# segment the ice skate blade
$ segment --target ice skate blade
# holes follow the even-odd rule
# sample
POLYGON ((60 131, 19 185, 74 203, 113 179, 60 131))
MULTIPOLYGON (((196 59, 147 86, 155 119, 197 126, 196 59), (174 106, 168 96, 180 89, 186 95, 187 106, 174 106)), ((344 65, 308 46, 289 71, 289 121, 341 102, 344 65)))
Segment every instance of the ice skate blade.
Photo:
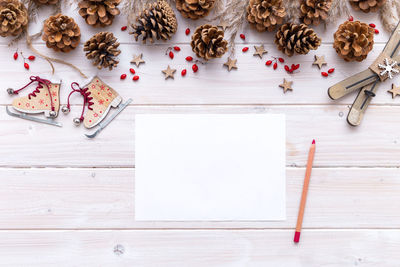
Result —
POLYGON ((132 101, 132 99, 130 98, 124 103, 122 103, 118 105, 118 107, 114 113, 108 118, 107 118, 102 122, 98 124, 99 127, 94 133, 90 134, 85 134, 86 137, 91 139, 97 136, 97 134, 101 132, 108 124, 112 122, 112 120, 128 106, 132 101))
POLYGON ((55 126, 62 127, 62 123, 57 122, 52 119, 41 119, 36 117, 30 116, 25 113, 15 113, 9 110, 7 105, 6 107, 6 111, 8 115, 19 118, 36 122, 47 124, 55 126))

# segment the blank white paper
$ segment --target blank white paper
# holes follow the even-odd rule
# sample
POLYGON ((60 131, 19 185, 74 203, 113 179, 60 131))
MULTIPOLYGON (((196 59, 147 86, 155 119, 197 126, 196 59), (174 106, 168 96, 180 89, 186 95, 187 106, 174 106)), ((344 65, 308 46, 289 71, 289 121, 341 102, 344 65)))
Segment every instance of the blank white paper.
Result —
POLYGON ((285 115, 256 114, 144 114, 135 116, 135 220, 193 221, 256 220, 284 220, 286 216, 285 197, 285 115))

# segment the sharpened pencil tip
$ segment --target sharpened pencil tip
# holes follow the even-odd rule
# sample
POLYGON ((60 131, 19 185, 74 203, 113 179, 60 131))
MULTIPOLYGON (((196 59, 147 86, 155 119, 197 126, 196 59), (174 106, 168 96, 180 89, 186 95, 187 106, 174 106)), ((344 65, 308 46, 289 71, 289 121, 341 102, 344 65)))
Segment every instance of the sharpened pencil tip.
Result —
POLYGON ((315 138, 312 142, 312 144, 315 144, 315 138))

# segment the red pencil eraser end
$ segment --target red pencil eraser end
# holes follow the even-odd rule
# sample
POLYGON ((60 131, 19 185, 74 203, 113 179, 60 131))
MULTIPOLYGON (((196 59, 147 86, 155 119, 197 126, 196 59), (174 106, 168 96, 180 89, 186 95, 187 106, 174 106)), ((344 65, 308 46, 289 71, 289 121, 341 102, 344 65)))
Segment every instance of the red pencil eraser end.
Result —
POLYGON ((294 237, 294 242, 297 243, 299 242, 300 236, 300 232, 297 232, 296 230, 294 237))
POLYGON ((315 144, 315 138, 312 142, 312 144, 315 144))

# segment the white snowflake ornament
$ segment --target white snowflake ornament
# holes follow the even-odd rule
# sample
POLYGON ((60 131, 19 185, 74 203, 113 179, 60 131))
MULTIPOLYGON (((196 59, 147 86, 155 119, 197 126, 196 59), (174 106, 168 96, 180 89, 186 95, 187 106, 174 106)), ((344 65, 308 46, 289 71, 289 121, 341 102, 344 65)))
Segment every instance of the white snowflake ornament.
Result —
POLYGON ((396 69, 397 63, 396 61, 392 61, 392 63, 390 63, 388 58, 385 58, 384 60, 384 64, 378 64, 379 69, 380 69, 384 70, 380 73, 380 76, 383 76, 387 74, 390 79, 394 79, 393 78, 394 75, 399 73, 399 71, 400 70, 396 69))

